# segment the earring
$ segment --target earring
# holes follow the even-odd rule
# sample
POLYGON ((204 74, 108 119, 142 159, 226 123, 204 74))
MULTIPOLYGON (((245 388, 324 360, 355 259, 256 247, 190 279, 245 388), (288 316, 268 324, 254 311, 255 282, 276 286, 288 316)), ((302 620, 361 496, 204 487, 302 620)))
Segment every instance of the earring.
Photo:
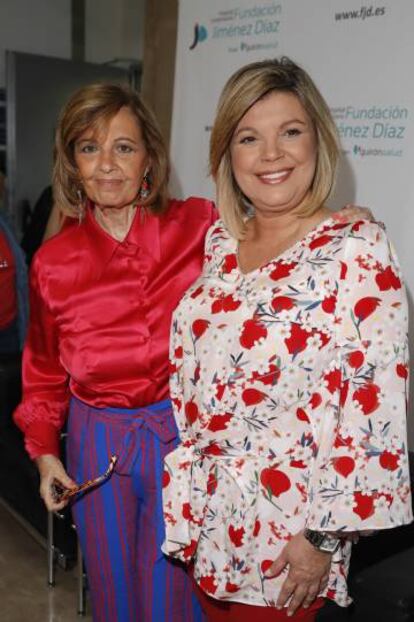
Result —
POLYGON ((78 224, 81 224, 82 221, 84 216, 84 204, 82 191, 79 188, 77 191, 78 203, 77 207, 78 215, 78 224))
POLYGON ((150 175, 148 170, 144 174, 138 194, 139 198, 142 199, 146 199, 149 195, 151 190, 150 175))

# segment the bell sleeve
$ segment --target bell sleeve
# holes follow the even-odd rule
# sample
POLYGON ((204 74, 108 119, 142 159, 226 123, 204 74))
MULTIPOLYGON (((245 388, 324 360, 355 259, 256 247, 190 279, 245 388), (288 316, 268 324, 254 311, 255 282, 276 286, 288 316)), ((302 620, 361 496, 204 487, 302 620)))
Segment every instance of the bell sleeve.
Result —
POLYGON ((179 433, 179 443, 175 450, 168 454, 164 461, 163 500, 165 531, 165 540, 162 546, 163 552, 186 563, 190 562, 195 553, 200 536, 205 503, 206 483, 201 461, 197 451, 195 436, 191 426, 198 419, 198 409, 196 403, 192 399, 185 401, 183 381, 183 367, 185 358, 187 364, 193 362, 188 360, 192 352, 186 352, 183 346, 182 333, 177 319, 173 318, 171 331, 170 352, 170 392, 174 414, 179 433))
POLYGON ((32 459, 44 454, 59 455, 59 436, 66 417, 69 398, 68 375, 60 360, 58 331, 56 319, 49 306, 47 290, 47 279, 43 273, 41 263, 35 257, 30 276, 30 318, 28 335, 23 355, 22 372, 23 393, 22 400, 14 414, 14 421, 24 434, 26 449, 32 459))
POLYGON ((406 421, 408 384, 408 372, 407 302, 398 260, 381 225, 363 221, 353 225, 344 245, 337 279, 336 334, 336 357, 323 375, 320 388, 324 398, 326 421, 322 412, 318 448, 309 483, 309 505, 307 517, 307 527, 323 531, 357 531, 385 529, 408 523, 412 520, 411 500, 407 452, 406 421))

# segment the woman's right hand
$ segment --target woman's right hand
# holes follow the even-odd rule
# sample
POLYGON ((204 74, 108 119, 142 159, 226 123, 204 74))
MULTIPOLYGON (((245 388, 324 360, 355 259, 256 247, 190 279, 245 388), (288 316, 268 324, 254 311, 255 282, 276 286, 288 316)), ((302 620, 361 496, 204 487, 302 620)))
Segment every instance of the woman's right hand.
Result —
POLYGON ((65 470, 61 461, 56 456, 49 454, 45 454, 35 459, 40 475, 40 494, 46 506, 49 511, 57 511, 62 509, 67 505, 68 501, 57 501, 53 493, 55 484, 63 489, 75 488, 76 484, 68 475, 65 470))

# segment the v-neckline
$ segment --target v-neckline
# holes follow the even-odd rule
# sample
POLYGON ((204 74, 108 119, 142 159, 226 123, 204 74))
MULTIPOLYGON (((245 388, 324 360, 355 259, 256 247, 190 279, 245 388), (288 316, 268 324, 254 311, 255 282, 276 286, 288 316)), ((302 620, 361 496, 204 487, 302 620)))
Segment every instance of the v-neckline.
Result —
POLYGON ((264 270, 268 266, 279 261, 293 252, 305 242, 308 238, 313 236, 321 230, 325 228, 328 223, 335 220, 333 215, 322 220, 322 221, 311 229, 301 238, 292 244, 286 249, 273 257, 256 268, 246 272, 241 269, 239 258, 239 241, 235 239, 235 246, 236 268, 239 274, 243 277, 248 277, 264 270))

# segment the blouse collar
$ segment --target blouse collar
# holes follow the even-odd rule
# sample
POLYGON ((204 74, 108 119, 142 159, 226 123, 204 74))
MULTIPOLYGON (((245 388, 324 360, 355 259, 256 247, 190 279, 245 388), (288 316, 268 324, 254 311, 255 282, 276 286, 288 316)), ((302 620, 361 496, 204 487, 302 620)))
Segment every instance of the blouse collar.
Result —
POLYGON ((93 213, 93 206, 89 206, 86 210, 84 222, 84 226, 89 237, 93 240, 93 244, 103 263, 108 263, 111 259, 113 255, 118 249, 122 249, 126 254, 135 255, 140 248, 155 261, 159 263, 161 259, 160 236, 160 225, 159 218, 144 208, 138 207, 129 231, 126 237, 123 241, 119 241, 109 235, 97 222, 93 213))

